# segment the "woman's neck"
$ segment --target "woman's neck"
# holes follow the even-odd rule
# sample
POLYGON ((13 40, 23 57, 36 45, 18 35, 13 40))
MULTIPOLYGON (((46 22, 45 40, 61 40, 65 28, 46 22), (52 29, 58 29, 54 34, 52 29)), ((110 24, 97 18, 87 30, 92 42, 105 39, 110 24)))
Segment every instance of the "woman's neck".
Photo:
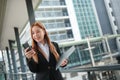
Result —
POLYGON ((45 45, 46 41, 44 40, 40 42, 38 43, 40 43, 44 45, 45 45))

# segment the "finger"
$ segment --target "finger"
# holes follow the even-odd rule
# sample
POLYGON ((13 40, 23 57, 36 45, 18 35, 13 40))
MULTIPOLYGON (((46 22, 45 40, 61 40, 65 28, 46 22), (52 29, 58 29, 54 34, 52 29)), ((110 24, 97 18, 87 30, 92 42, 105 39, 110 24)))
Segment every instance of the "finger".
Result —
POLYGON ((28 58, 32 58, 32 54, 31 53, 27 53, 29 54, 26 54, 27 59, 28 58))
POLYGON ((23 51, 27 52, 28 48, 23 51))
POLYGON ((29 47, 25 49, 25 52, 27 52, 31 50, 29 47))
POLYGON ((31 58, 37 53, 33 50, 31 50, 27 52, 26 51, 25 55, 27 58, 31 58))
POLYGON ((37 54, 36 53, 33 49, 32 52, 33 54, 37 54))

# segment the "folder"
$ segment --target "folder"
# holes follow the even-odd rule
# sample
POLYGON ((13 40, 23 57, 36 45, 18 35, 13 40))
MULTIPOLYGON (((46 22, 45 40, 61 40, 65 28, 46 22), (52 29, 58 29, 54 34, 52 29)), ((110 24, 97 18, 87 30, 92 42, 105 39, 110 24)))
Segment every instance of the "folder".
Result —
POLYGON ((58 69, 63 61, 64 60, 66 59, 74 52, 75 48, 74 46, 73 46, 69 48, 66 52, 62 54, 56 66, 56 71, 58 69))

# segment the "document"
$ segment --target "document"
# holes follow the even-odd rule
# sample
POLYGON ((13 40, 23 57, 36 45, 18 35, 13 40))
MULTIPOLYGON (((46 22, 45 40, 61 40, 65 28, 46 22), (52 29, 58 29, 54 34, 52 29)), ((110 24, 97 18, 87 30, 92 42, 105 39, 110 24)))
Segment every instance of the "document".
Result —
POLYGON ((75 48, 73 45, 72 47, 68 49, 65 53, 62 54, 56 66, 56 71, 58 69, 63 61, 64 60, 66 59, 74 52, 75 48))

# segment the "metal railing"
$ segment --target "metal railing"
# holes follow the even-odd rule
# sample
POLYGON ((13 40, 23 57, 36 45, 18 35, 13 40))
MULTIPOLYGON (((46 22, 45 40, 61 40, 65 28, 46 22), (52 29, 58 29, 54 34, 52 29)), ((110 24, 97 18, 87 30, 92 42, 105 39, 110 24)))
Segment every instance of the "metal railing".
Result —
POLYGON ((34 74, 30 72, 28 73, 3 73, 4 75, 4 79, 1 80, 35 80, 35 74, 34 74))
MULTIPOLYGON (((62 74, 63 73, 67 73, 82 72, 87 72, 88 76, 88 80, 117 80, 116 75, 115 77, 114 71, 119 70, 120 70, 120 64, 112 64, 110 65, 99 66, 91 67, 79 67, 81 68, 77 67, 79 68, 75 68, 61 69, 62 74), (97 73, 96 75, 96 72, 99 72, 97 71, 101 72, 106 71, 106 74, 109 75, 105 77, 104 75, 101 79, 99 78, 100 79, 96 79, 98 78, 94 79, 95 77, 99 77, 97 73), (95 74, 93 75, 94 72, 95 74), (92 71, 92 75, 91 74, 92 71)), ((35 74, 34 74, 30 72, 28 73, 3 73, 5 77, 6 78, 0 79, 1 80, 35 80, 35 74), (26 77, 23 77, 24 76, 26 77)), ((65 80, 67 80, 66 78, 65 80)))

